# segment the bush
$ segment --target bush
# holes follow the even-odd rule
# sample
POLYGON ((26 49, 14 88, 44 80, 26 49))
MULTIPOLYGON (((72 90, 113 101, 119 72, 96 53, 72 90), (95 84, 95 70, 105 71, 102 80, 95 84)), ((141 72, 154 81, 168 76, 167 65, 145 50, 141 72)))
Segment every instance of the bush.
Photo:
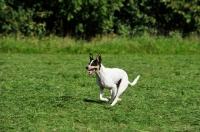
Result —
POLYGON ((84 38, 89 38, 98 35, 113 33, 121 35, 130 36, 143 34, 145 32, 152 34, 156 34, 171 35, 175 32, 179 32, 183 35, 187 35, 191 33, 195 34, 199 34, 200 30, 200 2, 194 0, 190 1, 182 0, 184 1, 162 0, 159 1, 155 0, 100 0, 77 0, 75 1, 71 0, 67 1, 61 0, 53 0, 43 1, 37 0, 33 1, 15 0, 7 0, 9 1, 2 0, 0 3, 1 8, 0 11, 0 34, 7 34, 11 33, 27 35, 34 35, 38 36, 51 34, 55 34, 63 36, 69 35, 84 38))

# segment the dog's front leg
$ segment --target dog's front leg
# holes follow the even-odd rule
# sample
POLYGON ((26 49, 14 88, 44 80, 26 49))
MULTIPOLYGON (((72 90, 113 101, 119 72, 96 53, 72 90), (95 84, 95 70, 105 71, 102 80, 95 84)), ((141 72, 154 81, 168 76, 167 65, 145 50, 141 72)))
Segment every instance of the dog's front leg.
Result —
POLYGON ((108 102, 110 100, 107 98, 103 98, 103 92, 104 88, 102 87, 100 87, 100 99, 101 101, 105 101, 108 102))

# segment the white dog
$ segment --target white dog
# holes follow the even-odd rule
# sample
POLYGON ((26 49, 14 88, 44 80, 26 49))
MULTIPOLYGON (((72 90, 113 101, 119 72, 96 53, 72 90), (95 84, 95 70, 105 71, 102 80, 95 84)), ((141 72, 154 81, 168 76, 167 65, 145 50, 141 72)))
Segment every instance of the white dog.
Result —
POLYGON ((118 102, 116 101, 121 100, 119 97, 126 89, 128 86, 129 85, 134 86, 137 82, 140 76, 140 75, 137 76, 135 80, 131 83, 128 81, 128 77, 127 73, 123 70, 118 68, 106 68, 102 65, 101 61, 102 61, 100 52, 99 55, 98 53, 96 60, 93 59, 93 56, 90 52, 90 62, 86 68, 90 76, 91 75, 94 73, 96 73, 96 79, 97 83, 100 87, 100 100, 104 101, 108 101, 112 99, 114 99, 114 100, 111 105, 112 106, 113 106, 118 102), (103 96, 102 96, 104 88, 109 88, 111 92, 111 97, 107 98, 103 98, 103 96), (118 87, 118 91, 117 89, 118 87))

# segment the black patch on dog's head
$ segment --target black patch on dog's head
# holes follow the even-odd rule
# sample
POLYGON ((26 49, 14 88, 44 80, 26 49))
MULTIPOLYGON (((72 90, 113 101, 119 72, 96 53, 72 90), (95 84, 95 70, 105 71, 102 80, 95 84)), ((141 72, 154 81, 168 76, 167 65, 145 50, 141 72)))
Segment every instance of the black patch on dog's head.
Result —
POLYGON ((100 62, 101 64, 102 58, 101 60, 101 56, 100 52, 97 56, 96 60, 100 62))
POLYGON ((89 56, 90 60, 90 61, 88 65, 91 66, 97 66, 101 64, 102 58, 101 60, 101 56, 100 52, 97 56, 96 60, 93 59, 93 56, 91 52, 89 56))
POLYGON ((98 60, 92 60, 94 61, 90 62, 90 66, 97 66, 101 64, 98 60))
POLYGON ((89 57, 90 59, 90 63, 93 59, 93 57, 92 53, 90 53, 89 57))
POLYGON ((100 53, 98 54, 96 60, 93 59, 93 56, 90 52, 89 59, 90 57, 90 61, 88 65, 89 66, 86 66, 87 71, 88 69, 88 73, 92 73, 97 71, 100 70, 101 65, 101 61, 102 61, 100 53))

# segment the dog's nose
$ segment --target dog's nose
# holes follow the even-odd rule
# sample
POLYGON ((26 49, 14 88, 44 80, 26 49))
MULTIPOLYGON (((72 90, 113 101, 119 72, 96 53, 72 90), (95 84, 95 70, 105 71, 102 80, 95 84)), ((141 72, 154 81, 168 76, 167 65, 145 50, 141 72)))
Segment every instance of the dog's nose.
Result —
POLYGON ((88 69, 88 66, 86 66, 86 69, 88 69))

